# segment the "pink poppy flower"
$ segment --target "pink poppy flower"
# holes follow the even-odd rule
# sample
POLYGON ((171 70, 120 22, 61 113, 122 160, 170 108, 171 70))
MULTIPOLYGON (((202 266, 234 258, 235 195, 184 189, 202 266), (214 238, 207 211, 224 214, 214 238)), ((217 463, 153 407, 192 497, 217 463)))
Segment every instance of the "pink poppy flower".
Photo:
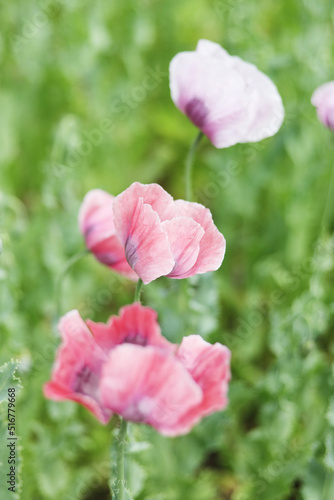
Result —
POLYGON ((316 89, 312 96, 311 102, 316 108, 318 118, 322 124, 334 132, 334 81, 331 81, 322 85, 316 89))
POLYGON ((210 210, 200 204, 178 200, 174 201, 172 197, 158 184, 152 184, 144 185, 136 182, 115 198, 113 205, 114 220, 116 233, 125 249, 126 259, 132 268, 142 280, 146 284, 162 276, 179 279, 216 270, 220 267, 224 256, 226 244, 223 236, 214 225, 210 210))
POLYGON ((136 303, 122 309, 119 317, 111 317, 107 324, 95 323, 88 320, 85 324, 76 311, 67 314, 59 323, 63 336, 63 343, 59 350, 51 381, 45 387, 44 391, 46 396, 52 399, 70 399, 80 402, 90 409, 102 423, 106 423, 113 413, 118 413, 127 420, 144 423, 151 426, 164 435, 173 436, 187 433, 204 416, 225 408, 227 401, 228 383, 230 379, 230 352, 227 347, 217 343, 212 346, 197 335, 185 337, 180 346, 170 343, 161 335, 155 311, 136 303))
POLYGON ((103 190, 95 189, 87 193, 80 208, 79 215, 79 224, 80 230, 84 237, 87 247, 95 256, 99 261, 128 278, 137 281, 138 277, 128 264, 125 256, 124 247, 120 242, 115 232, 112 209, 114 197, 103 190))
POLYGON ((199 40, 196 51, 178 53, 172 60, 170 64, 170 86, 172 99, 175 104, 210 140, 215 147, 220 148, 228 147, 238 143, 256 142, 273 135, 279 130, 284 118, 284 110, 281 98, 273 82, 253 65, 244 61, 238 57, 229 55, 220 45, 207 40, 199 40))

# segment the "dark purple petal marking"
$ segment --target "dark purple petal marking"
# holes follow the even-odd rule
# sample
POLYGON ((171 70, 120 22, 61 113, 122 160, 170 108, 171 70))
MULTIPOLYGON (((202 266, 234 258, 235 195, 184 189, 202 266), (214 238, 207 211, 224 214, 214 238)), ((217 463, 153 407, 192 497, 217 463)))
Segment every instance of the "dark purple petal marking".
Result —
POLYGON ((137 252, 137 245, 130 236, 129 236, 126 241, 125 246, 125 253, 128 264, 133 268, 136 263, 138 259, 137 252))
POLYGON ((91 371, 91 370, 88 366, 84 365, 81 370, 77 373, 73 389, 74 392, 90 396, 95 397, 97 392, 99 378, 97 374, 91 371))
POLYGON ((193 98, 192 100, 188 102, 185 108, 185 112, 191 121, 199 128, 201 128, 205 123, 208 112, 208 110, 203 101, 197 98, 193 98))
POLYGON ((128 335, 124 338, 123 343, 129 343, 142 346, 146 346, 147 344, 147 339, 145 338, 141 335, 137 333, 133 333, 128 335))

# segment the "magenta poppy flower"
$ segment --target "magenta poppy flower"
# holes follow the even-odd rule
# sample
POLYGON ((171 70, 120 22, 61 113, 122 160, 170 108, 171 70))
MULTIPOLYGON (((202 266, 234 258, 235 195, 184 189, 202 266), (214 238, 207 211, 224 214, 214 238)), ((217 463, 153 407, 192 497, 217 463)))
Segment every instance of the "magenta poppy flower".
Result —
POLYGON ((214 225, 210 210, 200 204, 179 200, 174 201, 172 197, 158 184, 152 184, 144 185, 136 182, 115 198, 113 205, 114 220, 116 233, 125 249, 126 258, 130 266, 142 280, 146 284, 162 276, 179 279, 216 270, 220 267, 224 256, 226 244, 223 236, 214 225))
POLYGON ((334 132, 334 81, 331 81, 322 85, 316 89, 312 96, 311 102, 316 108, 318 118, 322 124, 334 132))
POLYGON ((122 308, 120 317, 111 317, 107 324, 97 323, 90 321, 84 322, 75 310, 68 314, 59 322, 63 337, 63 343, 59 350, 53 372, 52 381, 45 385, 45 395, 52 399, 70 399, 80 402, 90 409, 102 423, 106 423, 113 413, 117 413, 128 420, 148 424, 166 436, 174 436, 186 433, 204 416, 224 408, 227 403, 228 383, 230 379, 230 352, 228 348, 218 343, 211 345, 196 335, 185 337, 180 346, 170 343, 161 335, 155 311, 137 303, 122 308))
POLYGON ((284 110, 281 98, 276 87, 269 77, 262 73, 252 64, 246 62, 236 56, 231 56, 219 45, 207 40, 200 40, 195 51, 178 53, 172 60, 170 64, 170 81, 171 97, 175 104, 210 140, 215 147, 220 148, 228 147, 238 143, 256 142, 273 135, 279 130, 284 118, 284 110))
POLYGON ((120 242, 116 234, 113 218, 113 203, 114 197, 103 190, 95 189, 87 193, 80 208, 79 215, 79 224, 80 230, 84 237, 87 247, 95 256, 99 261, 128 278, 137 281, 138 277, 128 264, 125 254, 124 247, 120 242))

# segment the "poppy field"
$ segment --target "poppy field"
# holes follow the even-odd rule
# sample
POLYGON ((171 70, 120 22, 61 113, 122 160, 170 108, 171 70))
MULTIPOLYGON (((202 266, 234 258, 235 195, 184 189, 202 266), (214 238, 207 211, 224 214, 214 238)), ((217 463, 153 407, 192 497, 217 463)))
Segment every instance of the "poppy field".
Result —
POLYGON ((140 0, 127 2, 63 0, 21 1, 1 5, 0 168, 0 499, 9 500, 332 500, 334 491, 334 8, 331 1, 199 0, 140 0))

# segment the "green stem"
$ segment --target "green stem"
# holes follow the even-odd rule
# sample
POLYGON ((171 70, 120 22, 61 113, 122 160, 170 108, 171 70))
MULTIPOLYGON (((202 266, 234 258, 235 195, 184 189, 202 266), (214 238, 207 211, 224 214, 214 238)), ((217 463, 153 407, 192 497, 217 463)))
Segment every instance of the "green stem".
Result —
POLYGON ((78 261, 85 256, 89 254, 89 250, 85 249, 72 257, 67 263, 66 265, 60 274, 57 280, 56 287, 56 299, 57 317, 59 318, 61 314, 61 297, 62 287, 63 281, 67 273, 72 266, 78 261))
POLYGON ((192 201, 193 194, 192 183, 192 169, 194 157, 197 148, 204 134, 200 131, 191 146, 188 153, 185 164, 185 200, 192 201))
POLYGON ((140 302, 140 298, 143 284, 143 282, 140 278, 137 283, 136 289, 135 291, 134 302, 140 302))
POLYGON ((127 427, 127 421, 124 419, 122 419, 121 422, 120 430, 118 438, 119 439, 117 453, 117 485, 119 493, 117 500, 125 500, 125 483, 124 464, 124 460, 125 442, 127 427))

